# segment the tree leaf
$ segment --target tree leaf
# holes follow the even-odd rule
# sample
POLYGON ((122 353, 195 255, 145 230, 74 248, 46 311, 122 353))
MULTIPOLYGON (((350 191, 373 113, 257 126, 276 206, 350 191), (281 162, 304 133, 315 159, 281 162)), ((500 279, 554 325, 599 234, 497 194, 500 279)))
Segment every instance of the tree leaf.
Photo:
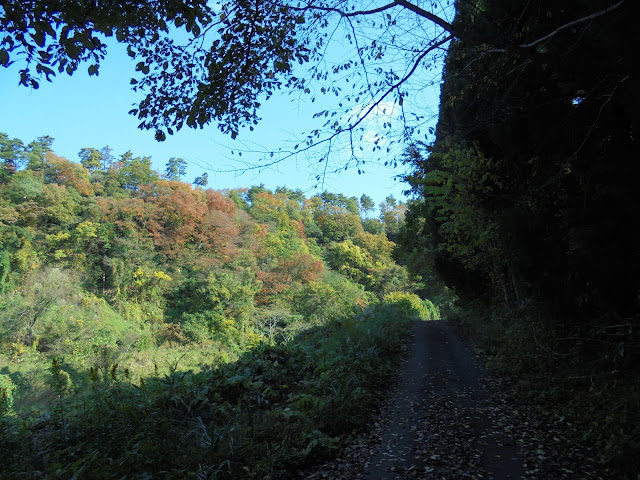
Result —
POLYGON ((7 67, 9 64, 9 55, 8 51, 4 48, 0 49, 0 65, 7 67))

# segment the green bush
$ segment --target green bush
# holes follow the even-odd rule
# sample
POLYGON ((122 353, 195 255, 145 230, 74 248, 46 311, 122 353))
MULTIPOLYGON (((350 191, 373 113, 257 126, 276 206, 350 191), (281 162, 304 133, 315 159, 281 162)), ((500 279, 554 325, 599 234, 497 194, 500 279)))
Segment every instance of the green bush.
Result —
POLYGON ((205 311, 201 313, 183 314, 181 324, 182 330, 189 340, 196 343, 202 343, 212 338, 214 330, 218 329, 224 319, 218 312, 210 311, 205 311))
POLYGON ((73 383, 69 373, 62 369, 58 360, 54 358, 50 368, 50 375, 47 381, 50 388, 59 395, 63 395, 67 393, 71 390, 73 383))
POLYGON ((385 305, 391 306, 400 310, 405 315, 411 317, 416 317, 422 320, 433 320, 440 319, 440 313, 433 303, 427 299, 423 300, 415 294, 404 292, 391 292, 383 297, 382 303, 385 305))
POLYGON ((422 301, 428 313, 428 320, 437 320, 441 319, 441 316, 439 307, 435 306, 433 302, 429 299, 425 299, 422 301))
POLYGON ((295 312, 303 316, 306 320, 319 324, 344 318, 349 318, 360 311, 373 300, 374 296, 371 292, 365 292, 363 287, 335 272, 326 272, 322 282, 311 282, 293 291, 291 305, 295 312))
POLYGON ((8 375, 0 374, 0 416, 4 416, 10 414, 12 411, 14 400, 13 394, 16 389, 16 386, 8 375))

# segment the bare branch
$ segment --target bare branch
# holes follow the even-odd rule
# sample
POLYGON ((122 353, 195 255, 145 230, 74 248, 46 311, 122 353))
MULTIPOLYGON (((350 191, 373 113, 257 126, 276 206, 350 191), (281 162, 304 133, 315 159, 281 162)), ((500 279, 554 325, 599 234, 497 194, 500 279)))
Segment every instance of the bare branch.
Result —
POLYGON ((295 11, 319 10, 323 11, 337 13, 343 17, 349 17, 362 16, 374 14, 382 12, 389 9, 397 6, 395 1, 391 3, 374 9, 368 10, 362 10, 350 12, 346 12, 340 9, 334 7, 311 5, 307 5, 303 7, 298 7, 290 6, 286 7, 295 11))
POLYGON ((427 54, 453 39, 455 35, 450 35, 442 40, 434 44, 421 53, 408 73, 396 83, 389 87, 385 93, 374 103, 367 110, 359 119, 359 120, 352 125, 348 127, 348 131, 354 129, 392 92, 397 89, 409 79, 414 73, 421 61, 425 58, 427 54))
POLYGON ((565 24, 559 27, 545 36, 526 44, 518 45, 522 48, 529 48, 551 38, 563 30, 569 28, 573 26, 596 18, 606 14, 620 7, 624 2, 624 0, 620 0, 619 2, 605 9, 580 18, 565 24))
POLYGON ((451 24, 447 22, 443 19, 405 0, 395 0, 393 4, 399 5, 438 25, 450 33, 460 38, 463 36, 463 33, 461 32, 451 24))
MULTIPOLYGON (((395 91, 399 91, 400 87, 408 81, 415 73, 420 64, 427 55, 453 39, 455 35, 449 35, 420 52, 416 52, 418 55, 412 63, 410 70, 401 78, 396 82, 389 86, 359 117, 354 123, 343 128, 339 128, 326 137, 315 141, 311 140, 305 141, 305 145, 291 150, 280 150, 276 158, 270 159, 257 165, 245 164, 242 168, 222 169, 214 170, 219 173, 234 173, 252 171, 260 171, 272 167, 296 156, 312 150, 325 144, 330 152, 336 138, 344 134, 348 134, 351 147, 351 157, 355 158, 353 147, 353 132, 365 119, 369 117, 372 113, 384 100, 390 94, 395 91)), ((325 162, 322 173, 317 180, 321 181, 327 173, 329 153, 323 155, 321 161, 325 162)))

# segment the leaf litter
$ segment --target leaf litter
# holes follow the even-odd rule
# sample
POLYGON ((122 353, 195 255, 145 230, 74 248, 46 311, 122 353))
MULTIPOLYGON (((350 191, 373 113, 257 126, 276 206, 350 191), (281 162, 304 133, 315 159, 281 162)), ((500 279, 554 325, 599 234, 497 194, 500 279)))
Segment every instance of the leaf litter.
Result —
POLYGON ((390 387, 388 399, 363 430, 354 434, 338 457, 333 460, 297 473, 298 478, 349 480, 473 479, 480 480, 515 479, 540 480, 573 479, 610 479, 612 475, 600 457, 577 440, 577 431, 562 417, 555 417, 514 399, 501 379, 479 366, 481 362, 455 335, 444 321, 417 324, 411 352, 402 367, 396 384, 390 387))

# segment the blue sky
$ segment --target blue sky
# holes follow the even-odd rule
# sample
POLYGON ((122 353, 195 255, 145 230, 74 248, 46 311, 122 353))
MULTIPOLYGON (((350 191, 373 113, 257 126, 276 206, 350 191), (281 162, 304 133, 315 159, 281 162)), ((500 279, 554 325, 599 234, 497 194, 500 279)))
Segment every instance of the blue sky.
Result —
MULTIPOLYGON (((262 183, 271 190, 280 185, 302 190, 309 195, 322 189, 351 196, 370 195, 378 205, 388 194, 404 200, 402 192, 408 186, 393 177, 405 171, 401 166, 395 169, 367 163, 364 174, 359 176, 355 169, 323 175, 324 182, 317 187, 316 175, 324 173, 323 165, 316 157, 298 156, 271 168, 242 171, 248 165, 254 165, 260 157, 255 151, 276 151, 303 137, 313 124, 311 118, 319 104, 311 105, 308 98, 295 98, 285 95, 275 96, 264 104, 260 113, 263 119, 254 132, 242 131, 235 141, 222 134, 212 125, 200 130, 184 129, 163 142, 156 142, 153 132, 137 129, 139 121, 127 113, 142 98, 130 88, 129 80, 134 74, 134 64, 120 45, 112 45, 105 61, 101 64, 99 76, 88 77, 85 65, 71 77, 62 74, 49 83, 43 80, 39 89, 34 90, 18 85, 18 67, 0 68, 0 130, 27 143, 42 135, 51 135, 55 140, 53 147, 54 152, 73 161, 78 161, 77 153, 84 147, 101 148, 109 144, 117 157, 130 149, 135 156, 150 156, 157 171, 162 172, 169 157, 180 157, 188 162, 187 176, 182 179, 189 182, 207 170, 209 177, 209 189, 248 187, 262 183), (218 173, 214 170, 237 170, 236 172, 218 173)), ((344 153, 334 152, 331 165, 342 165, 347 158, 344 153)), ((437 110, 437 86, 428 97, 430 108, 437 110)))

